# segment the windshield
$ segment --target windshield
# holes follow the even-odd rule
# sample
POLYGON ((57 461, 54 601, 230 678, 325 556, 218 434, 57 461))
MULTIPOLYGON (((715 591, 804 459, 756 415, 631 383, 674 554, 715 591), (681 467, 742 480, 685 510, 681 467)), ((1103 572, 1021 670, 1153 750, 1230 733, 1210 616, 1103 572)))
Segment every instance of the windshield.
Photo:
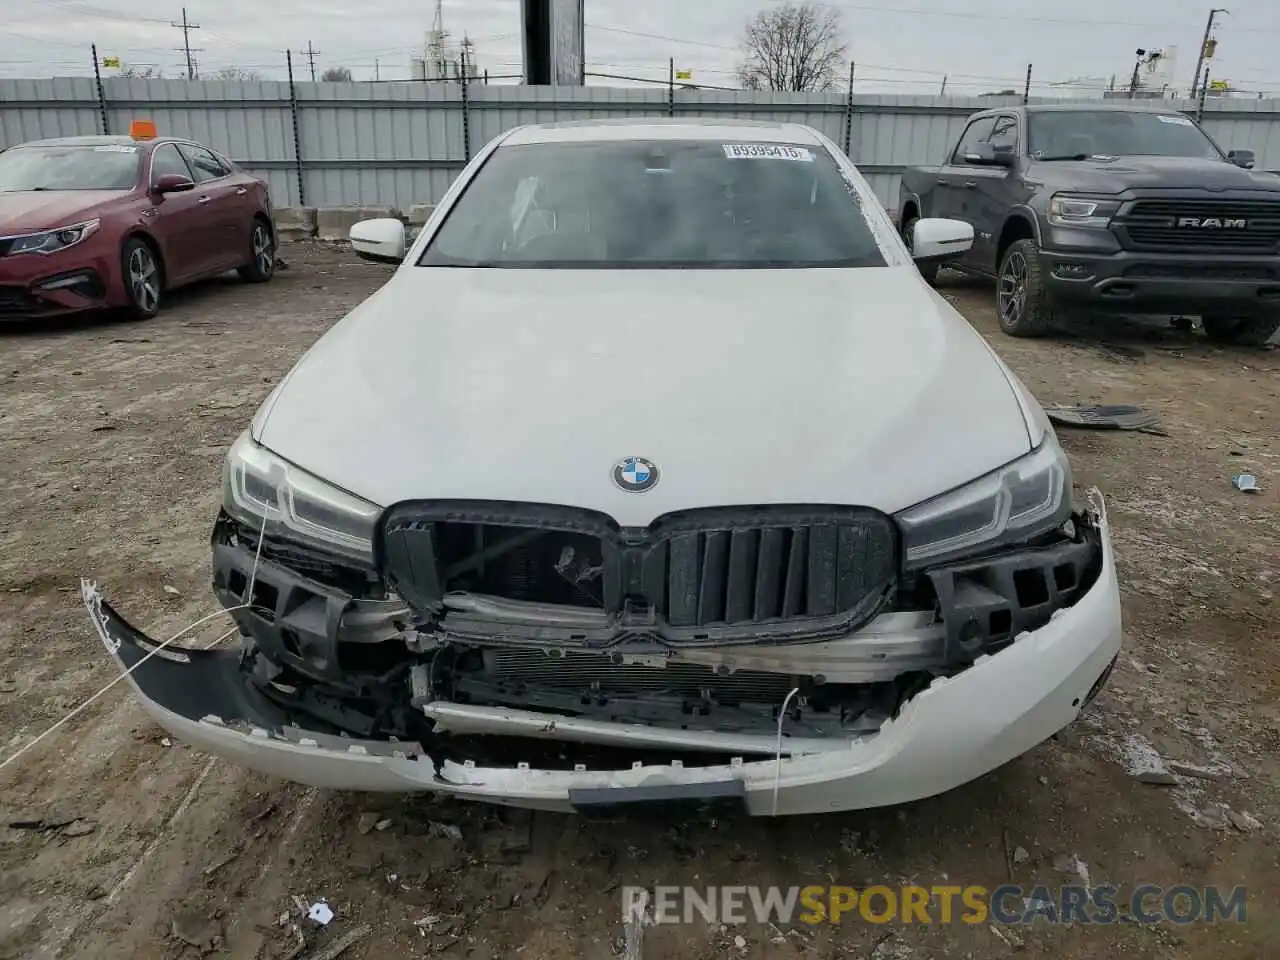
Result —
POLYGON ((886 262, 856 199, 832 158, 820 146, 682 141, 625 141, 533 144, 499 147, 475 176, 420 259, 419 265, 588 269, 655 268, 768 268, 883 266, 886 262))
POLYGON ((1091 111, 1056 111, 1034 112, 1028 117, 1030 154, 1036 159, 1068 159, 1077 157, 1146 155, 1211 159, 1223 159, 1213 143, 1190 119, 1182 115, 1112 110, 1091 111))
POLYGON ((140 152, 138 146, 123 144, 101 144, 95 145, 15 147, 0 153, 0 192, 43 190, 132 190, 137 183, 140 152))

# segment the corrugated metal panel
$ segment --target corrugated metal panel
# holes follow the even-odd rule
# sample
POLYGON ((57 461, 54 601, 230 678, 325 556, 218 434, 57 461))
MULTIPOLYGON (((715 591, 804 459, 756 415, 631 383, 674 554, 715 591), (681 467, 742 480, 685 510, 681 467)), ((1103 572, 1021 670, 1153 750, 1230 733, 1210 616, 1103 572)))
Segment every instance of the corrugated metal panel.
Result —
MULTIPOLYGON (((316 83, 297 83, 299 131, 309 204, 389 203, 404 209, 414 202, 437 202, 464 162, 462 90, 456 82, 316 83)), ((131 119, 153 118, 162 132, 204 141, 269 181, 276 204, 298 203, 289 84, 278 81, 225 82, 112 78, 103 82, 112 132, 126 132, 131 119)), ((850 135, 851 153, 885 205, 896 204, 897 179, 902 166, 939 163, 957 140, 970 112, 1020 102, 1020 98, 855 95, 850 135)), ((669 112, 666 88, 477 86, 469 87, 468 129, 472 157, 493 138, 521 124, 617 117, 664 117, 669 112)), ((96 86, 92 78, 61 78, 48 80, 0 79, 0 148, 34 139, 99 133, 101 120, 96 86)), ((846 98, 842 91, 812 95, 746 91, 676 90, 674 115, 752 119, 809 124, 842 147, 845 138, 846 98)), ((1206 103, 1205 127, 1223 147, 1254 149, 1259 169, 1280 170, 1280 101, 1223 101, 1206 103)), ((1187 100, 1174 106, 1194 115, 1197 105, 1187 100)))

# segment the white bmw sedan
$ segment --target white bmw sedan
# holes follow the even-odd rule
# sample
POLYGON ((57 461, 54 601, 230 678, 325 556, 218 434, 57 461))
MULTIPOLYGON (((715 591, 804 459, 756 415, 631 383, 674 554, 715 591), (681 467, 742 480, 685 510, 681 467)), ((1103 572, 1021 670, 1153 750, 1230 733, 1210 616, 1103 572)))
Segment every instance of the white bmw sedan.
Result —
MULTIPOLYGON (((496 138, 466 167, 409 248, 399 221, 364 221, 350 233, 360 255, 402 262, 389 281, 317 342, 272 393, 226 457, 223 505, 212 532, 214 594, 240 627, 238 650, 160 650, 86 584, 83 593, 97 631, 161 726, 205 750, 293 780, 341 789, 428 791, 527 807, 587 811, 649 803, 725 803, 761 815, 801 814, 901 803, 954 788, 1020 755, 1074 720, 1105 681, 1122 643, 1117 579, 1103 505, 1074 500, 1068 463, 1038 403, 948 303, 928 286, 863 177, 827 138, 804 125, 647 119, 521 127, 496 138)), ((973 243, 971 226, 925 219, 915 224, 914 257, 945 261, 973 243)))

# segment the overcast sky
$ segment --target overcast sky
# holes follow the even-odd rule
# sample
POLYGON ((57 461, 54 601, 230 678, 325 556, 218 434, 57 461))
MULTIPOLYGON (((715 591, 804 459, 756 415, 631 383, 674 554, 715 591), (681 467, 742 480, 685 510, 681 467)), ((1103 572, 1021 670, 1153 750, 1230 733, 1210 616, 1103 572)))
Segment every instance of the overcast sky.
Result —
MULTIPOLYGON (((1028 62, 1033 64, 1033 95, 1087 91, 1111 80, 1127 84, 1136 48, 1176 48, 1174 85, 1189 87, 1209 5, 1188 0, 1073 0, 1055 5, 1033 0, 909 0, 903 5, 828 0, 842 12, 850 55, 857 64, 857 89, 867 92, 937 93, 946 75, 948 93, 971 94, 1021 85, 1028 62)), ((274 79, 284 77, 284 49, 293 49, 296 69, 306 76, 305 49, 309 40, 317 51, 316 67, 347 66, 356 79, 406 79, 433 17, 431 0, 187 0, 187 15, 202 28, 191 33, 201 73, 235 65, 274 79)), ((17 78, 79 75, 91 71, 89 45, 96 42, 101 56, 118 56, 127 63, 156 66, 172 77, 183 71, 182 32, 169 24, 181 16, 181 0, 0 0, 0 75, 17 78)), ((778 0, 586 0, 588 71, 665 79, 668 56, 707 85, 732 85, 738 37, 748 16, 778 0)), ((1280 96, 1280 1, 1231 0, 1231 15, 1220 15, 1212 74, 1238 88, 1280 96)), ((444 0, 444 25, 456 38, 466 34, 475 42, 480 67, 495 75, 519 73, 518 0, 444 0)))

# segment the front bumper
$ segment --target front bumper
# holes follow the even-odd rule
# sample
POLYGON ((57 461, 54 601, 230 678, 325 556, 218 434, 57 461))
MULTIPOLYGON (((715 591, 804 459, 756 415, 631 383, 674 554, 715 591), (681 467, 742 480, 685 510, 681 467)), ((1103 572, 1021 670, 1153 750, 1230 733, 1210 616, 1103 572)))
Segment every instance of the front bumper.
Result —
POLYGON ((1055 302, 1130 313, 1223 314, 1234 316, 1273 314, 1280 310, 1280 257, 1210 254, 1169 254, 1115 249, 1083 250, 1077 243, 1069 246, 1043 249, 1040 254, 1042 276, 1050 298, 1055 302))
MULTIPOLYGON (((677 761, 605 770, 482 766, 470 761, 434 760, 420 744, 334 737, 290 726, 289 718, 243 683, 237 651, 200 651, 170 648, 146 659, 157 645, 123 620, 87 582, 82 596, 99 636, 129 678, 148 713, 169 732, 201 749, 265 773, 324 788, 376 791, 429 791, 513 806, 565 811, 662 799, 688 800, 733 794, 755 815, 817 813, 898 804, 938 794, 977 778, 1038 745, 1074 720, 1105 679, 1121 645, 1120 601, 1106 511, 1098 504, 1103 557, 1097 581, 1073 606, 1057 611, 1047 625, 1021 634, 1004 650, 982 657, 955 676, 937 679, 873 734, 851 738, 836 749, 710 766, 686 766, 677 761)), ((524 736, 569 740, 549 714, 540 727, 519 711, 491 711, 492 732, 524 726, 524 736)), ((597 724, 592 731, 601 737, 626 739, 627 724, 597 724)), ((643 727, 647 741, 661 739, 643 727)))
POLYGON ((0 257, 0 321, 43 319, 111 306, 118 306, 123 302, 119 294, 119 268, 114 254, 99 246, 95 237, 83 244, 50 255, 28 254, 0 257))

